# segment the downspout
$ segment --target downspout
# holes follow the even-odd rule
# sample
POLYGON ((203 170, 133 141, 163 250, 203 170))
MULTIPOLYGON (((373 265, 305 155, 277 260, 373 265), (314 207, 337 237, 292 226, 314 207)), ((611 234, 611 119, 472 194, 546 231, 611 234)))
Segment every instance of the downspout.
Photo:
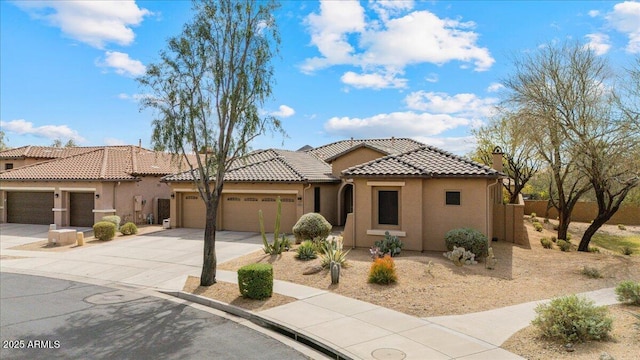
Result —
MULTIPOLYGON (((494 186, 499 185, 502 180, 503 179, 499 178, 495 180, 495 183, 489 184, 487 187, 487 196, 486 213, 491 216, 491 222, 493 221, 493 217, 494 213, 490 212, 491 206, 491 191, 494 186)), ((486 232, 489 243, 489 247, 491 243, 491 239, 489 239, 489 227, 490 220, 489 222, 489 218, 487 215, 486 226, 486 232)))
POLYGON ((306 188, 303 188, 302 199, 302 204, 303 208, 302 212, 304 216, 305 207, 305 205, 306 197, 305 192, 311 188, 312 184, 310 183, 309 183, 306 188))

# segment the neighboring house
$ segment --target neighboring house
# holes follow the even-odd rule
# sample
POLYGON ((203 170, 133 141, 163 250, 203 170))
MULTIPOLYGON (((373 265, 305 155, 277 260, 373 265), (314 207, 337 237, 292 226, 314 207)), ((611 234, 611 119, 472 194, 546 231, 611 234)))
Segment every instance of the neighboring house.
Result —
POLYGON ((137 146, 102 146, 65 148, 43 147, 25 147, 0 151, 0 165, 8 170, 0 172, 0 222, 40 224, 55 224, 59 226, 71 226, 84 227, 91 226, 105 215, 118 215, 125 221, 145 223, 153 218, 153 223, 161 223, 162 219, 169 217, 169 197, 171 192, 168 185, 160 181, 163 176, 181 171, 179 165, 169 154, 151 151, 137 146))
MULTIPOLYGON (((504 238, 504 221, 495 218, 498 205, 502 206, 501 172, 410 139, 385 139, 345 140, 312 149, 293 151, 271 149, 252 152, 227 171, 217 222, 218 230, 259 231, 258 210, 263 210, 266 231, 273 231, 277 196, 282 200, 282 231, 289 232, 297 220, 305 213, 318 212, 334 225, 345 226, 344 239, 347 246, 370 247, 388 231, 400 237, 408 250, 444 250, 444 234, 449 230, 460 227, 473 227, 490 237, 504 238)), ((171 226, 176 227, 190 227, 203 228, 205 224, 205 206, 194 186, 190 171, 163 178, 171 187, 171 226)))

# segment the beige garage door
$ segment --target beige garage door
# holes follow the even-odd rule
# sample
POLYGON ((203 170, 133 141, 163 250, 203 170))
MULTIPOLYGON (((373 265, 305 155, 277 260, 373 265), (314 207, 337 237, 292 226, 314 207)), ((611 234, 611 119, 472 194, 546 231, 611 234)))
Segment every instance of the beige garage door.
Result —
POLYGON ((39 224, 48 225, 54 223, 54 217, 52 209, 54 206, 54 192, 7 192, 7 223, 39 224))
POLYGON ((183 193, 181 198, 182 216, 181 226, 188 228, 204 228, 206 219, 206 208, 204 202, 198 193, 183 193))
MULTIPOLYGON (((234 231, 250 231, 259 232, 260 230, 258 210, 262 210, 264 219, 265 231, 273 233, 274 229, 277 208, 276 197, 278 196, 267 194, 224 194, 223 198, 222 215, 222 229, 234 231)), ((280 195, 282 203, 282 210, 280 226, 280 231, 286 233, 292 233, 292 228, 296 221, 296 204, 295 195, 280 195)))

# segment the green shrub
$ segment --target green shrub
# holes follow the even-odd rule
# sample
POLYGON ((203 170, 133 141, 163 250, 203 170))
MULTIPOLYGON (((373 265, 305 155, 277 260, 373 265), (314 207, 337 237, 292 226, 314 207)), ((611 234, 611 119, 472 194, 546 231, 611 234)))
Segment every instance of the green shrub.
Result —
POLYGON ((622 254, 625 255, 629 255, 629 256, 633 254, 633 248, 629 246, 623 246, 621 249, 622 254))
POLYGON ((570 251, 571 249, 571 243, 568 241, 566 241, 561 239, 557 241, 557 245, 560 249, 561 251, 566 252, 570 251))
POLYGON ((543 223, 545 224, 549 224, 550 222, 548 218, 544 218, 543 223))
POLYGON ((553 247, 553 242, 547 238, 545 237, 544 237, 540 239, 541 245, 546 249, 552 249, 553 247))
POLYGON ((600 253, 600 249, 597 247, 593 247, 589 246, 588 248, 588 252, 593 253, 600 253))
POLYGON ((532 322, 542 333, 545 338, 565 343, 570 342, 582 342, 590 340, 600 340, 606 338, 611 330, 612 324, 612 319, 608 316, 608 310, 606 306, 595 306, 593 301, 574 295, 570 295, 564 297, 553 299, 550 303, 538 305, 535 310, 537 314, 536 318, 532 322))
POLYGON ((617 226, 619 230, 626 230, 626 226, 623 224, 618 224, 617 226))
POLYGON ((322 251, 320 255, 321 262, 321 266, 325 268, 329 266, 333 262, 338 263, 342 267, 346 265, 346 257, 350 250, 344 251, 343 248, 342 237, 337 237, 330 241, 324 241, 322 247, 321 245, 322 251))
POLYGON ((120 227, 120 231, 122 235, 128 235, 137 234, 138 230, 137 226, 132 222, 128 222, 126 223, 120 227))
POLYGON ((622 302, 626 302, 636 306, 640 306, 640 282, 635 282, 630 280, 626 280, 618 284, 615 289, 617 296, 618 301, 622 302))
POLYGON ((534 222, 533 224, 535 231, 540 232, 544 231, 543 230, 543 226, 542 224, 538 222, 534 222))
POLYGON ((273 288, 273 268, 271 264, 259 263, 246 265, 238 269, 238 283, 240 292, 243 297, 260 300, 265 299, 272 296, 273 288))
POLYGON ((110 240, 114 238, 116 233, 116 225, 111 222, 105 221, 101 221, 93 225, 94 237, 100 240, 105 241, 110 240))
POLYGON ((530 214, 531 218, 534 218, 538 215, 534 212, 533 212, 530 214))
POLYGON ((552 242, 555 243, 557 242, 557 238, 554 236, 552 236, 551 239, 552 242))
POLYGON ((313 240, 317 238, 327 238, 331 232, 332 226, 321 214, 315 213, 306 213, 296 223, 292 229, 296 239, 296 243, 299 243, 304 240, 313 240))
POLYGON ((121 218, 119 216, 115 215, 110 215, 108 216, 103 216, 101 220, 102 221, 110 222, 114 224, 116 227, 116 229, 117 231, 120 227, 121 218))
POLYGON ((602 278, 603 276, 601 274, 599 269, 594 267, 586 266, 584 266, 582 272, 582 274, 590 278, 602 278))
POLYGON ((375 242, 375 247, 377 247, 382 254, 390 254, 391 257, 393 257, 400 254, 401 250, 404 245, 400 239, 396 236, 393 236, 386 230, 384 240, 379 240, 375 242))
POLYGON ((368 280, 369 283, 384 284, 388 284, 393 283, 397 281, 397 277, 394 260, 388 255, 386 255, 382 258, 375 259, 370 268, 368 280))
POLYGON ((460 228, 451 230, 445 234, 445 240, 446 246, 449 251, 452 251, 454 246, 458 247, 462 247, 476 255, 479 258, 487 255, 488 242, 486 236, 475 229, 465 228, 460 228))
POLYGON ((304 261, 313 259, 317 258, 316 250, 316 246, 315 245, 312 241, 307 240, 302 242, 296 251, 296 257, 299 259, 304 261))

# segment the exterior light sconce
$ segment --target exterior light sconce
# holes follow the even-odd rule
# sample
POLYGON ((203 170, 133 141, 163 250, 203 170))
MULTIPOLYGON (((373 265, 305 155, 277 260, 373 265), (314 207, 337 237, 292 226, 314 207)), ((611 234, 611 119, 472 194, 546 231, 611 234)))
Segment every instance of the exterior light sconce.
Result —
POLYGON ((98 199, 100 198, 100 195, 99 194, 95 194, 95 198, 98 199))
POLYGON ((55 195, 55 198, 59 198, 59 193, 55 193, 54 197, 55 195))
POLYGON ((175 193, 171 193, 170 197, 171 195, 171 199, 175 199, 175 193))

